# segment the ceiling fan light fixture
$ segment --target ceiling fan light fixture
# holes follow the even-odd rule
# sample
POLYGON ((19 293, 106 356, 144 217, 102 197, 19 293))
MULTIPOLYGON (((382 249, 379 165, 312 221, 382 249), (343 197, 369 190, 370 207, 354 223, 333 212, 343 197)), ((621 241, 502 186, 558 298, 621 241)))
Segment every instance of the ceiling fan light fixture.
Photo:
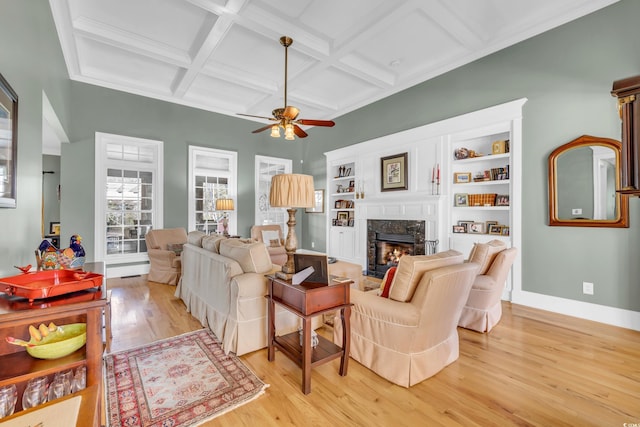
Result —
POLYGON ((285 140, 294 140, 294 129, 293 124, 289 123, 285 125, 285 131, 284 136, 285 134, 285 140))
POLYGON ((270 136, 276 138, 280 138, 280 127, 284 128, 284 135, 286 140, 294 140, 296 136, 300 138, 304 138, 308 136, 306 132, 297 125, 334 127, 335 123, 330 120, 298 119, 299 108, 287 104, 288 58, 288 47, 294 42, 291 38, 283 35, 280 39, 281 45, 285 47, 284 88, 284 105, 283 107, 272 110, 272 117, 256 116, 257 115, 238 113, 243 116, 260 118, 277 122, 277 124, 271 125, 267 125, 253 131, 252 133, 259 133, 271 128, 270 136))

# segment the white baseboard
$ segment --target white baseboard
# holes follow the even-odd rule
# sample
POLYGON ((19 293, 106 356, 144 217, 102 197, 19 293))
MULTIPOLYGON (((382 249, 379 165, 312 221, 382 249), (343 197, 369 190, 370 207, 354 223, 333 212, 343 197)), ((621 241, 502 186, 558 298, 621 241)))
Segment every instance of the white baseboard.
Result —
POLYGON ((149 263, 145 264, 121 265, 107 265, 106 271, 107 273, 106 275, 107 279, 112 278, 117 278, 127 276, 143 275, 148 274, 149 270, 149 263))
POLYGON ((640 312, 616 308, 585 302, 573 300, 524 291, 513 291, 511 300, 513 303, 589 320, 635 330, 640 331, 640 312))

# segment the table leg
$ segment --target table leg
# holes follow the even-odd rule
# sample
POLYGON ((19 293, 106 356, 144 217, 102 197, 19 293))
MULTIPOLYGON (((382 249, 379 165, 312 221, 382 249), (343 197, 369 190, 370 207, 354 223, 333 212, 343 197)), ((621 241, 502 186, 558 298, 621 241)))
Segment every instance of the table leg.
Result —
POLYGON ((341 359, 339 374, 342 376, 346 376, 347 374, 348 365, 350 349, 350 321, 351 307, 347 306, 341 309, 342 332, 342 345, 343 353, 341 359))
POLYGON ((311 390, 311 363, 312 357, 311 337, 312 333, 311 318, 309 317, 303 319, 303 334, 302 357, 302 370, 303 374, 302 383, 302 390, 304 394, 309 394, 311 390))
POLYGON ((272 362, 275 358, 275 349, 274 345, 275 333, 275 303, 272 297, 271 290, 272 292, 272 283, 270 283, 270 294, 268 300, 268 361, 272 362))

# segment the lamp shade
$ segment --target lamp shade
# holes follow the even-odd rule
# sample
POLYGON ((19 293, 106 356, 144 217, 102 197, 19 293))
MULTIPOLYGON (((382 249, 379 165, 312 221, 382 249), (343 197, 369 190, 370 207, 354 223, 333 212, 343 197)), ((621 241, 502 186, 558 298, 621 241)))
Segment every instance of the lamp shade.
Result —
POLYGON ((309 175, 297 174, 280 174, 272 176, 270 195, 270 204, 272 207, 303 208, 313 207, 315 202, 314 193, 313 177, 309 175))
POLYGON ((234 203, 233 199, 220 199, 220 198, 216 200, 216 210, 219 211, 233 211, 234 209, 234 203))

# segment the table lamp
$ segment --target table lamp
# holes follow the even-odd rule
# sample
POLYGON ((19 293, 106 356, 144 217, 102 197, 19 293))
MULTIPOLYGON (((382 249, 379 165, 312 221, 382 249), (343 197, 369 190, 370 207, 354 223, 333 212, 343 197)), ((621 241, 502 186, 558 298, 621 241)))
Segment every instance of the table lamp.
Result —
POLYGON ((282 207, 286 208, 289 215, 288 224, 288 230, 285 242, 285 248, 287 255, 287 260, 282 269, 282 274, 277 275, 288 280, 295 274, 294 255, 297 249, 297 238, 295 230, 296 221, 295 216, 297 208, 306 208, 314 206, 314 192, 313 177, 309 175, 295 174, 279 174, 272 177, 270 193, 270 205, 273 207, 282 207))
POLYGON ((216 211, 223 211, 222 225, 223 223, 223 233, 226 237, 229 235, 228 230, 228 211, 234 211, 234 203, 233 199, 225 198, 220 198, 216 200, 216 211))

